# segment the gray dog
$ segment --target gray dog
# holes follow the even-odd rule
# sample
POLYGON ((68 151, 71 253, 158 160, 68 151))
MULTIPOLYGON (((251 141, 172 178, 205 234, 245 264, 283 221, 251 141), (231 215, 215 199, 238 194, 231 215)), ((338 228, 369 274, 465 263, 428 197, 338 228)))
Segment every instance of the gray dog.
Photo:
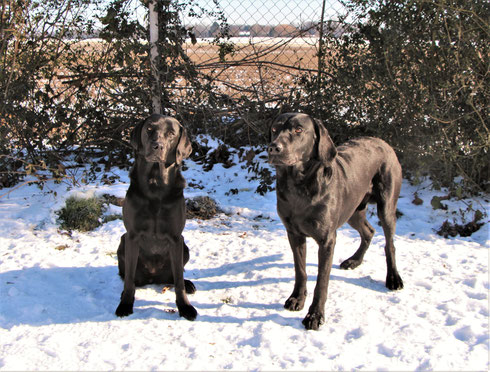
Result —
POLYGON ((386 287, 392 290, 403 289, 403 282, 396 269, 394 239, 396 220, 396 207, 402 180, 401 167, 393 150, 388 144, 377 138, 365 137, 350 141, 336 148, 322 123, 305 114, 287 113, 276 117, 271 126, 271 142, 268 148, 269 162, 276 167, 277 179, 277 211, 286 229, 294 257, 295 275, 294 291, 285 303, 285 308, 292 311, 300 311, 304 306, 306 295, 306 237, 311 237, 318 243, 318 275, 312 304, 303 322, 306 329, 318 329, 324 321, 324 311, 336 237, 336 230, 346 222, 359 232, 361 239, 360 247, 353 256, 341 264, 342 269, 353 269, 360 265, 375 231, 366 218, 366 207, 368 203, 376 203, 379 217, 385 236, 386 243, 385 248, 387 267, 386 287))
POLYGON ((131 143, 136 153, 136 159, 130 174, 130 186, 127 192, 123 207, 123 220, 127 231, 121 238, 118 254, 119 273, 125 282, 119 306, 116 310, 116 316, 123 317, 133 313, 135 287, 153 283, 174 284, 179 315, 189 320, 194 320, 198 313, 188 300, 186 293, 195 293, 195 288, 193 283, 183 278, 184 266, 189 259, 189 251, 181 235, 185 225, 185 205, 183 191, 186 183, 180 171, 181 161, 192 153, 191 145, 185 130, 175 118, 154 114, 136 126, 131 135, 131 143))

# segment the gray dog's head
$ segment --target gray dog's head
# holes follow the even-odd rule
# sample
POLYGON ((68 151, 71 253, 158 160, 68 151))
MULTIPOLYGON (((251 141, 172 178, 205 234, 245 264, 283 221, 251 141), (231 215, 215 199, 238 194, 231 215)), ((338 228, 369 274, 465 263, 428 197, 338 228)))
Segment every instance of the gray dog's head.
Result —
POLYGON ((269 162, 274 165, 278 165, 291 166, 300 163, 305 163, 311 160, 316 160, 328 165, 333 159, 337 153, 335 146, 322 123, 318 120, 312 118, 308 115, 300 113, 286 113, 280 115, 274 119, 271 125, 270 130, 271 141, 268 147, 269 162))
POLYGON ((134 128, 131 134, 131 144, 138 154, 144 157, 147 162, 154 162, 163 163, 168 166, 174 163, 181 164, 182 160, 190 156, 192 149, 186 130, 174 117, 153 114, 134 128))

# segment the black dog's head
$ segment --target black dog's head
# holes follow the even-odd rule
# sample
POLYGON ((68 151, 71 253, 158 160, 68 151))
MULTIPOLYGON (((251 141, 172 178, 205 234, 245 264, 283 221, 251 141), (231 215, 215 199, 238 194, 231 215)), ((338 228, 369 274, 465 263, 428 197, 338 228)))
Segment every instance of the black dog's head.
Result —
POLYGON ((191 144, 185 129, 175 118, 157 114, 153 114, 135 127, 131 134, 131 144, 135 149, 138 154, 143 156, 147 162, 153 162, 164 163, 168 166, 174 163, 181 164, 182 160, 190 156, 192 149, 191 144))
POLYGON ((280 165, 291 166, 301 163, 305 163, 311 160, 316 160, 328 165, 336 155, 337 151, 326 129, 320 121, 312 118, 308 115, 300 113, 286 113, 280 115, 273 120, 270 129, 271 141, 268 147, 269 162, 274 165, 280 165))

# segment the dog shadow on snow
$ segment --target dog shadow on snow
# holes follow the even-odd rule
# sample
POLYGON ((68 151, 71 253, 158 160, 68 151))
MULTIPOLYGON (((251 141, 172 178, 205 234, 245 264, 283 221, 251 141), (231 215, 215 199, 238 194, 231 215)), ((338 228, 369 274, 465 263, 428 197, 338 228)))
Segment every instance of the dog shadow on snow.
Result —
MULTIPOLYGON (((55 324, 67 324, 89 322, 104 322, 118 319, 114 313, 120 298, 123 283, 118 274, 117 263, 113 266, 93 267, 54 267, 48 268, 34 267, 0 273, 0 294, 2 301, 0 308, 0 328, 8 329, 20 325, 44 326, 55 324)), ((186 270, 185 277, 193 281, 199 292, 246 287, 259 287, 289 282, 292 290, 294 282, 294 264, 284 263, 282 253, 228 264, 213 268, 186 270), (284 268, 289 273, 284 278, 264 277, 255 274, 272 268, 284 268), (242 278, 234 280, 233 275, 242 278)), ((231 316, 221 316, 199 315, 195 322, 232 323, 242 323, 246 321, 272 321, 282 325, 291 325, 291 318, 286 318, 281 315, 285 298, 281 298, 271 304, 242 301, 228 304, 236 309, 239 314, 245 309, 272 310, 272 314, 243 318, 231 316)), ((152 318, 174 320, 179 319, 176 309, 174 296, 163 295, 161 300, 150 301, 138 299, 138 289, 133 313, 125 320, 152 318)), ((369 278, 347 278, 331 274, 331 280, 338 280, 380 292, 387 292, 383 282, 376 282, 369 278)), ((217 298, 215 302, 202 303, 192 294, 189 301, 198 309, 217 309, 224 305, 223 299, 217 298)), ((163 285, 151 285, 143 288, 153 288, 159 293, 162 289, 163 285)), ((308 281, 316 281, 316 276, 309 276, 308 281)), ((338 269, 339 265, 334 265, 333 269, 338 269)), ((298 318, 304 314, 300 312, 298 318)))

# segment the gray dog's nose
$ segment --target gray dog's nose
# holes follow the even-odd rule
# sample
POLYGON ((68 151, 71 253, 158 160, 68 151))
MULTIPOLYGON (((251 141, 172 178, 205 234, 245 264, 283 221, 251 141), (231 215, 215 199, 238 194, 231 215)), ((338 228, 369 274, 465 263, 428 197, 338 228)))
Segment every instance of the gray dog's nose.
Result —
POLYGON ((268 153, 272 155, 281 153, 283 149, 282 145, 274 143, 271 143, 268 148, 268 153))

